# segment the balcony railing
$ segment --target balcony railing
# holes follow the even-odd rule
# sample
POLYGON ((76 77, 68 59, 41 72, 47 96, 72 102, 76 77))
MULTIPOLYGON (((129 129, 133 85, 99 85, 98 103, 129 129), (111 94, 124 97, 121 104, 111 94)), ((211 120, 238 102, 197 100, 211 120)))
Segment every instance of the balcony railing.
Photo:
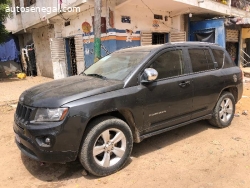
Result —
POLYGON ((242 10, 248 11, 249 13, 250 9, 250 0, 214 0, 214 1, 227 5, 229 5, 229 7, 231 3, 231 6, 242 10))

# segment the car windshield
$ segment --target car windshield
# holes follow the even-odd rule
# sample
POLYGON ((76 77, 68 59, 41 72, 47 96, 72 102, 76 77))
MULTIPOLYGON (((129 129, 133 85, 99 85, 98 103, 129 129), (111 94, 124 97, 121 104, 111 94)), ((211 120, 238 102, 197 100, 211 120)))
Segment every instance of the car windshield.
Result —
POLYGON ((93 76, 105 79, 107 79, 124 80, 134 69, 146 56, 149 52, 125 52, 121 53, 114 53, 107 56, 95 63, 91 66, 83 73, 88 76, 93 76))

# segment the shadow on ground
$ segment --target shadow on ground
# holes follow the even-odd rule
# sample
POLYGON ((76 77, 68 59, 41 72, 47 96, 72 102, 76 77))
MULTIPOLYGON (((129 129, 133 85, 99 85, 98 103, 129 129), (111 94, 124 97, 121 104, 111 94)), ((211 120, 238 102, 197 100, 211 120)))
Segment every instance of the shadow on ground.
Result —
POLYGON ((11 76, 13 77, 1 78, 0 79, 0 83, 5 83, 19 81, 23 81, 15 76, 11 76))
MULTIPOLYGON (((50 163, 42 164, 27 157, 21 154, 21 156, 23 163, 29 172, 36 178, 46 182, 55 182, 65 180, 74 179, 78 178, 83 177, 87 179, 97 179, 97 177, 90 175, 86 176, 82 176, 82 171, 84 170, 79 160, 65 164, 54 164, 50 163)), ((151 137, 138 144, 134 144, 133 152, 132 153, 132 157, 138 157, 162 148, 170 145, 189 137, 194 136, 199 133, 208 129, 212 128, 207 121, 199 121, 201 122, 194 123, 174 130, 151 137)), ((132 162, 131 158, 126 165, 127 166, 132 162)))

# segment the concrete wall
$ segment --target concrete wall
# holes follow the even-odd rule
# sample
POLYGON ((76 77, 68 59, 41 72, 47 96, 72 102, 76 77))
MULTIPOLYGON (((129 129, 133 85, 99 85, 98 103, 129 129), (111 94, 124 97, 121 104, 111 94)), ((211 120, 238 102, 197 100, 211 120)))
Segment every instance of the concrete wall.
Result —
POLYGON ((18 36, 20 49, 24 48, 26 45, 29 45, 33 43, 33 37, 31 33, 27 33, 23 34, 17 35, 18 36))
POLYGON ((36 59, 37 69, 38 75, 44 76, 46 77, 53 78, 53 70, 51 57, 50 44, 50 38, 54 38, 55 37, 54 28, 50 28, 49 26, 44 26, 46 27, 39 28, 33 31, 33 37, 35 48, 36 59))
MULTIPOLYGON (((115 8, 115 1, 108 1, 107 5, 103 4, 102 13, 102 17, 106 17, 107 22, 107 33, 102 33, 102 56, 105 56, 110 53, 123 48, 131 47, 140 45, 140 34, 142 31, 161 32, 168 33, 171 31, 178 31, 183 30, 183 25, 181 20, 181 16, 177 16, 172 19, 169 17, 167 21, 163 20, 159 20, 155 27, 153 13, 146 7, 136 7, 127 3, 126 6, 122 6, 118 8, 115 8), (108 13, 109 7, 114 13, 114 27, 111 28, 108 21, 109 19, 108 13), (121 16, 130 16, 131 20, 131 23, 121 23, 121 16), (129 35, 126 30, 132 30, 131 40, 127 40, 129 35)), ((73 15, 69 17, 70 22, 70 26, 64 26, 65 21, 61 18, 51 21, 54 25, 54 29, 51 29, 47 26, 36 29, 32 31, 35 46, 38 72, 38 75, 40 75, 53 78, 53 71, 50 50, 50 43, 49 38, 60 37, 66 38, 68 37, 72 37, 79 34, 83 36, 83 50, 86 67, 89 67, 94 61, 94 51, 93 40, 94 36, 93 31, 92 16, 94 16, 94 9, 89 6, 89 9, 80 13, 73 15), (82 23, 87 22, 91 25, 91 29, 89 33, 84 33, 82 29, 82 23)), ((42 21, 43 15, 36 13, 24 13, 22 15, 24 28, 28 27, 38 21, 42 21)), ((37 0, 36 4, 30 6, 57 6, 54 0, 37 0)), ((168 11, 154 10, 154 13, 161 15, 164 17, 169 15, 168 11)), ((67 1, 63 1, 63 6, 68 6, 76 0, 69 0, 67 1)), ((23 45, 25 45, 25 39, 23 39, 23 45)))
MULTIPOLYGON (((154 16, 148 8, 138 7, 128 4, 119 8, 115 8, 114 2, 109 3, 107 6, 103 4, 102 13, 102 17, 106 17, 107 23, 107 32, 102 34, 102 46, 101 55, 105 56, 110 53, 123 48, 126 48, 140 45, 140 32, 144 31, 159 32, 164 32, 169 33, 173 29, 171 17, 166 21, 164 20, 158 21, 158 25, 159 26, 155 27, 153 22, 154 20, 154 16), (109 18, 107 11, 109 7, 114 13, 114 28, 111 28, 108 22, 109 18), (121 23, 121 16, 130 16, 131 20, 131 23, 121 23), (128 34, 125 30, 132 30, 131 40, 127 41, 128 34), (140 14, 137 13, 140 12, 140 14)), ((94 37, 92 20, 92 16, 94 16, 94 9, 90 8, 88 11, 84 11, 79 14, 74 18, 70 20, 70 26, 64 26, 64 21, 57 21, 55 25, 55 33, 56 37, 72 37, 79 34, 84 36, 83 37, 84 55, 86 67, 89 67, 94 61, 94 43, 93 45, 94 37), (82 26, 83 22, 88 22, 91 27, 90 33, 83 33, 82 26)), ((174 18, 177 23, 175 31, 183 30, 182 23, 180 20, 182 16, 178 16, 174 18)), ((164 17, 168 15, 167 11, 162 11, 154 11, 155 14, 160 14, 164 17)))
MULTIPOLYGON (((115 10, 115 28, 120 29, 130 29, 134 31, 134 32, 138 31, 142 31, 163 32, 169 32, 171 29, 171 19, 170 17, 166 23, 164 20, 158 21, 159 27, 154 27, 153 24, 154 16, 152 12, 147 8, 141 7, 135 7, 134 5, 126 4, 126 6, 123 6, 115 10), (131 23, 122 23, 121 20, 121 16, 130 16, 131 18, 131 23)), ((166 11, 154 10, 154 14, 158 14, 160 15, 167 16, 170 14, 166 11)))
MULTIPOLYGON (((41 22, 46 22, 46 19, 50 18, 56 15, 58 13, 54 12, 48 14, 49 8, 47 12, 42 10, 43 7, 48 8, 48 6, 52 10, 55 8, 59 9, 60 5, 59 4, 59 0, 36 0, 36 3, 30 6, 29 9, 36 8, 40 9, 42 11, 37 11, 23 12, 18 14, 14 13, 13 14, 13 18, 7 20, 6 24, 5 24, 8 30, 10 31, 14 31, 14 32, 29 28, 30 27, 41 22)), ((61 6, 62 8, 73 5, 71 6, 73 7, 75 3, 79 2, 79 0, 68 0, 63 2, 61 6)), ((20 6, 23 7, 24 5, 24 0, 20 0, 20 6)), ((15 2, 15 0, 12 0, 12 3, 13 7, 16 7, 15 2)), ((84 2, 84 0, 80 1, 83 2, 84 2)))
POLYGON ((226 43, 225 32, 224 19, 218 19, 214 20, 208 20, 193 22, 190 23, 190 39, 191 41, 195 41, 195 34, 193 34, 197 31, 209 29, 215 29, 215 43, 216 43, 225 48, 226 43))

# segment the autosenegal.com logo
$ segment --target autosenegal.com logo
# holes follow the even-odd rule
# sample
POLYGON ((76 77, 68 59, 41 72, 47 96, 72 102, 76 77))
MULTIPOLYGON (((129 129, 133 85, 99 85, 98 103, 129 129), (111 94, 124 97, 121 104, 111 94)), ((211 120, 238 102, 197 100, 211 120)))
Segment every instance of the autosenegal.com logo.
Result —
POLYGON ((18 13, 31 12, 35 13, 36 12, 40 12, 49 14, 54 13, 63 12, 61 13, 66 12, 81 12, 80 7, 63 7, 59 9, 56 7, 21 7, 17 6, 15 7, 8 7, 6 8, 6 12, 7 12, 11 13, 10 12, 14 13, 14 12, 18 13))

